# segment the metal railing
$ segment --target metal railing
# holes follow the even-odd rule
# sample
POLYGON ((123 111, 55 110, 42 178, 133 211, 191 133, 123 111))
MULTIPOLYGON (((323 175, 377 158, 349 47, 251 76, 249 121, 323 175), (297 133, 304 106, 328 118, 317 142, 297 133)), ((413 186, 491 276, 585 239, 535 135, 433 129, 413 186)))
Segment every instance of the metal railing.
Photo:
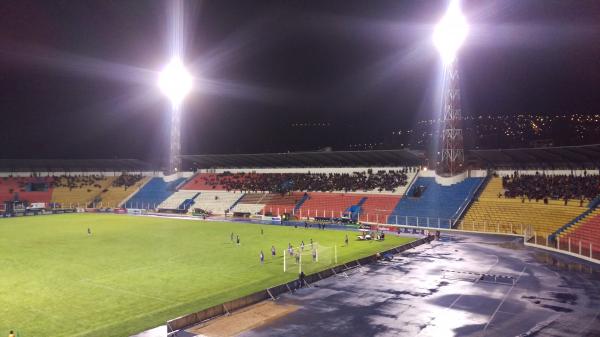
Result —
POLYGON ((600 263, 600 244, 584 239, 574 239, 570 237, 564 238, 557 236, 553 238, 552 233, 536 232, 534 231, 525 237, 525 243, 526 245, 558 252, 574 256, 596 263, 600 263))

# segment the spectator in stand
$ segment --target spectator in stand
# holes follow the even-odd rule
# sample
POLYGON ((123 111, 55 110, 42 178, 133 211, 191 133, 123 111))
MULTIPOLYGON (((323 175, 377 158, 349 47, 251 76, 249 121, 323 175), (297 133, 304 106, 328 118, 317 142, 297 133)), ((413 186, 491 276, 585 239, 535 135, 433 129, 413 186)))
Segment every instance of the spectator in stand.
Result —
POLYGON ((559 200, 564 200, 564 205, 568 205, 570 199, 580 200, 581 206, 584 200, 591 200, 600 194, 600 176, 584 174, 580 176, 570 175, 549 175, 537 173, 534 175, 522 175, 516 172, 512 175, 503 177, 503 186, 505 190, 504 196, 508 198, 514 198, 521 197, 523 201, 526 196, 528 199, 543 200, 546 204, 548 199, 559 200))
POLYGON ((277 174, 273 173, 265 174, 235 173, 227 172, 202 178, 205 184, 214 187, 219 185, 230 191, 256 192, 260 191, 284 194, 291 191, 343 191, 348 192, 377 190, 378 191, 395 191, 395 189, 408 183, 407 179, 406 170, 394 170, 373 172, 371 169, 365 172, 341 173, 289 173, 277 174))

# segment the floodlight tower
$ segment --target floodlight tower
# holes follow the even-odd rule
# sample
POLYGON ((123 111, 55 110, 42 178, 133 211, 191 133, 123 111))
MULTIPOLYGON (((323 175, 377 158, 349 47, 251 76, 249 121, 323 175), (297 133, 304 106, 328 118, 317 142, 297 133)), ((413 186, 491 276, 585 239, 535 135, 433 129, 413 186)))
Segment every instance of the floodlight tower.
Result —
POLYGON ((178 57, 174 57, 160 74, 158 84, 160 89, 170 101, 171 105, 170 149, 169 158, 169 173, 175 173, 180 169, 181 159, 180 160, 181 148, 180 132, 181 126, 181 106, 186 95, 191 91, 193 82, 192 76, 187 72, 182 62, 178 57))
POLYGON ((468 31, 468 25, 460 10, 459 0, 451 0, 447 11, 434 30, 433 41, 439 52, 444 65, 444 76, 442 104, 443 116, 441 159, 438 169, 438 173, 451 176, 464 171, 464 153, 460 96, 459 75, 456 62, 458 50, 466 38, 468 31))

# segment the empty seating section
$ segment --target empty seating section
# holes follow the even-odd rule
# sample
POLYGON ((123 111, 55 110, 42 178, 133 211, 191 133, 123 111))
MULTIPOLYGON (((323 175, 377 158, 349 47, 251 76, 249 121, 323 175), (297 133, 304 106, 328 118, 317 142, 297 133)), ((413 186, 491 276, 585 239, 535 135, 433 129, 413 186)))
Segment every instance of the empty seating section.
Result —
POLYGON ((497 193, 502 193, 502 178, 495 177, 490 180, 478 199, 474 201, 459 225, 460 229, 467 230, 521 234, 523 229, 530 225, 532 230, 541 236, 546 236, 551 234, 583 212, 583 208, 575 204, 566 206, 560 203, 556 204, 546 204, 541 200, 537 201, 533 200, 509 198, 499 198, 497 193))
POLYGON ((224 214, 231 211, 231 207, 244 195, 239 192, 217 191, 201 191, 199 196, 195 200, 194 208, 199 208, 205 211, 210 212, 214 214, 224 214))
POLYGON ((108 187, 106 191, 102 192, 100 195, 100 202, 104 205, 111 207, 118 207, 124 201, 139 189, 145 183, 151 178, 148 177, 143 177, 131 185, 115 186, 116 181, 113 181, 112 186, 108 187))
POLYGON ((362 221, 388 222, 388 218, 396 206, 399 202, 401 198, 400 196, 382 195, 365 195, 366 199, 360 208, 359 220, 362 221))
POLYGON ((262 200, 268 195, 265 193, 246 193, 232 209, 231 212, 245 213, 256 214, 260 213, 263 209, 265 205, 262 200))
POLYGON ((96 205, 99 207, 103 204, 101 194, 109 189, 116 177, 107 177, 96 175, 89 175, 87 176, 67 176, 55 177, 53 183, 54 188, 52 195, 52 202, 59 204, 63 207, 92 207, 96 205))
POLYGON ((280 214, 287 213, 293 213, 296 206, 304 196, 304 193, 298 192, 286 194, 283 195, 279 194, 267 194, 265 198, 261 202, 265 203, 264 210, 265 213, 277 214, 279 212, 280 214))
POLYGON ((499 194, 503 195, 505 191, 503 187, 502 179, 498 177, 492 177, 487 183, 483 190, 482 191, 479 197, 479 199, 490 199, 492 200, 497 199, 499 194))
POLYGON ((600 208, 597 208, 588 215, 567 229, 558 236, 560 243, 555 246, 562 250, 569 250, 572 252, 579 253, 587 257, 591 257, 596 259, 600 259, 600 208))
POLYGON ((546 205, 542 202, 526 201, 523 203, 519 200, 506 199, 498 200, 492 200, 480 199, 472 204, 464 218, 460 224, 460 228, 466 230, 523 234, 522 230, 531 225, 533 231, 545 236, 552 234, 561 227, 579 215, 582 211, 581 207, 557 205, 546 205))
POLYGON ((158 206, 159 209, 187 209, 193 204, 190 202, 184 202, 187 200, 193 200, 201 193, 197 191, 181 190, 176 192, 171 195, 158 206))
POLYGON ((52 178, 45 177, 41 178, 33 177, 2 177, 0 180, 0 205, 5 201, 13 200, 26 201, 31 203, 36 202, 42 202, 47 203, 51 201, 52 187, 50 183, 52 178))
POLYGON ((316 192, 314 193, 309 193, 309 197, 295 214, 302 217, 340 217, 344 215, 351 206, 358 204, 363 197, 362 195, 348 193, 344 194, 340 193, 322 193, 316 192))
POLYGON ((154 177, 147 183, 134 195, 130 199, 125 202, 123 206, 129 208, 154 209, 170 196, 174 192, 176 187, 183 182, 186 178, 179 178, 168 182, 159 177, 154 177))
POLYGON ((466 206, 473 196, 483 179, 484 178, 467 178, 461 182, 448 186, 444 186, 436 183, 435 178, 427 177, 418 177, 408 192, 407 197, 402 198, 391 213, 388 219, 388 223, 415 226, 424 226, 448 228, 452 225, 452 221, 458 217, 460 209, 466 206), (419 189, 422 191, 419 197, 415 196, 419 189))

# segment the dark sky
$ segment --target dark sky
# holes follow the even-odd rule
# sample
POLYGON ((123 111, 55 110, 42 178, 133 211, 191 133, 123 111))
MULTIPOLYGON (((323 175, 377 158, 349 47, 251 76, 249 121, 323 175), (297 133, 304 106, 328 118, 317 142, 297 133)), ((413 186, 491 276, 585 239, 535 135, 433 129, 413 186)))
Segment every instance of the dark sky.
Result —
MULTIPOLYGON (((183 152, 191 154, 314 150, 328 146, 345 150, 348 144, 383 141, 383 135, 397 129, 410 128, 415 121, 434 116, 440 68, 437 53, 431 43, 432 26, 444 12, 446 1, 355 0, 212 1, 185 1, 186 34, 186 63, 199 81, 199 87, 186 101, 183 122, 183 152)), ((8 0, 0 1, 0 158, 137 158, 155 161, 166 156, 169 107, 155 86, 156 73, 168 60, 170 2, 133 0, 96 1, 8 0)), ((600 1, 528 0, 464 1, 463 9, 472 26, 459 60, 464 114, 537 112, 600 113, 600 1)))

